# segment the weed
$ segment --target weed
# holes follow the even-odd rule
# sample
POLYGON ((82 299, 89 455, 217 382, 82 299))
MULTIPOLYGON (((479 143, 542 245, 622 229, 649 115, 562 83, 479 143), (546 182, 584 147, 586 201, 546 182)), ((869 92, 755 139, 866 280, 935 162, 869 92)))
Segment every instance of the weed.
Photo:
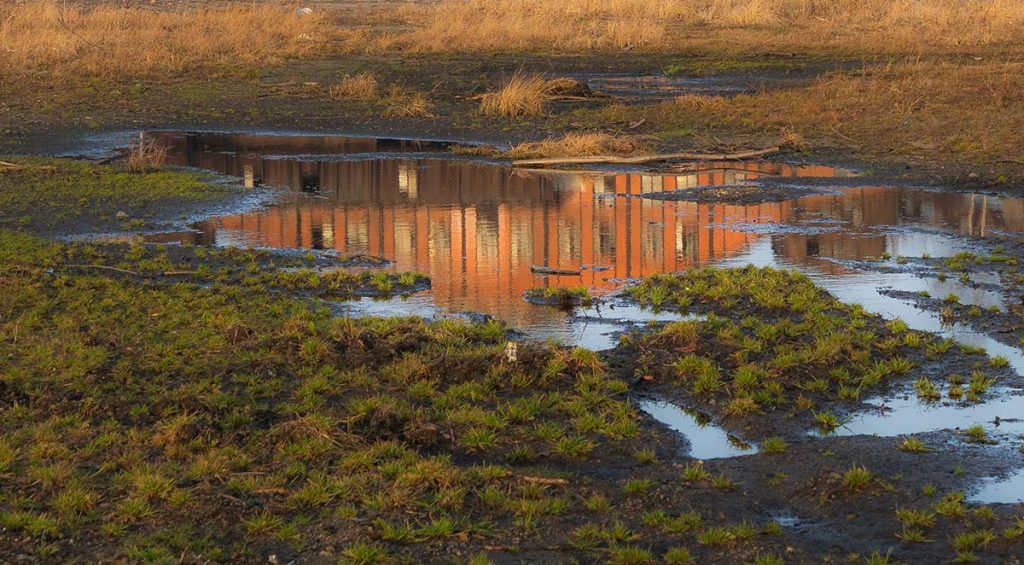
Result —
POLYGON ((774 436, 765 439, 761 444, 761 450, 766 453, 783 453, 788 450, 789 445, 782 437, 774 436))
POLYGON ((695 462, 685 466, 682 472, 682 478, 688 482, 698 482, 706 480, 711 474, 706 470, 701 462, 695 462))
POLYGON ((329 86, 329 94, 332 98, 356 100, 366 102, 375 100, 379 97, 378 88, 378 81, 373 73, 365 72, 353 76, 349 75, 345 75, 338 84, 329 86))
POLYGON ((906 438, 897 446, 900 451, 912 453, 921 453, 934 450, 926 445, 923 440, 912 436, 906 438))

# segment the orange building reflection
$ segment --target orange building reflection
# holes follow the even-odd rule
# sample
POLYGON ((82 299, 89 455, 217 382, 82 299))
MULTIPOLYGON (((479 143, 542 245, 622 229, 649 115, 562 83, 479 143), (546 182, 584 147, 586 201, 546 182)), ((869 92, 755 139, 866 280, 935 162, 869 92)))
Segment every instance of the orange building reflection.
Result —
MULTIPOLYGON (((764 223, 793 223, 820 218, 842 222, 840 231, 789 234, 771 239, 773 252, 795 261, 818 261, 819 257, 858 259, 880 255, 887 250, 887 237, 869 228, 916 221, 978 236, 992 228, 1022 230, 1024 221, 1019 201, 1003 202, 963 195, 881 187, 846 189, 840 193, 810 196, 790 201, 752 205, 713 205, 641 198, 645 194, 697 187, 734 184, 762 177, 829 177, 838 174, 834 168, 765 163, 712 163, 696 171, 670 175, 630 174, 601 175, 517 174, 501 166, 438 158, 376 158, 382 148, 376 140, 360 140, 346 146, 341 141, 312 149, 299 143, 230 151, 230 143, 172 145, 172 161, 240 176, 248 168, 257 181, 312 194, 308 197, 263 211, 215 219, 201 224, 197 242, 291 248, 332 249, 343 255, 364 254, 392 259, 397 270, 417 270, 431 275, 434 300, 443 307, 482 311, 522 323, 531 315, 522 308, 522 292, 539 285, 586 286, 601 290, 613 289, 623 279, 673 272, 746 252, 754 241, 766 237, 749 228, 764 223), (538 276, 531 272, 532 265, 581 270, 580 276, 538 276), (332 154, 331 160, 287 155, 332 154), (358 158, 364 152, 375 158, 358 158)), ((410 146, 397 151, 424 151, 424 146, 410 146)))

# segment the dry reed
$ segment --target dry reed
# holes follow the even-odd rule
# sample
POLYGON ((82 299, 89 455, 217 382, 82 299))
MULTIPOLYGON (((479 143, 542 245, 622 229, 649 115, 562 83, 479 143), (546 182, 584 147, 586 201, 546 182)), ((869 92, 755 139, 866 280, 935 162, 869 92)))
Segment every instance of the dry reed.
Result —
POLYGON ((346 75, 343 77, 340 83, 329 87, 329 93, 332 98, 339 99, 345 99, 363 101, 372 101, 378 98, 378 82, 374 74, 370 73, 361 73, 354 76, 346 75))
POLYGON ((547 139, 537 142, 522 143, 510 149, 505 156, 511 159, 522 159, 560 157, 576 157, 606 155, 620 155, 624 156, 648 153, 656 146, 651 138, 642 136, 616 135, 601 133, 569 133, 560 137, 547 139))
POLYGON ((136 143, 131 145, 125 165, 126 169, 131 172, 138 173, 143 173, 157 171, 163 168, 166 162, 168 148, 145 138, 140 136, 140 140, 136 143))
MULTIPOLYGON (((397 13, 409 29, 378 38, 372 48, 392 46, 423 52, 536 50, 547 49, 583 51, 633 48, 679 52, 698 45, 734 52, 755 49, 835 49, 859 53, 918 52, 923 49, 960 50, 964 47, 1021 43, 1024 24, 1024 3, 1019 0, 575 0, 446 0, 403 8, 397 13), (685 32, 700 27, 700 34, 685 32)), ((370 37, 355 42, 365 49, 370 37)))
POLYGON ((140 76, 178 73, 213 68, 232 70, 263 67, 293 57, 307 55, 322 49, 329 28, 321 15, 298 16, 291 6, 276 3, 207 7, 187 10, 167 11, 104 4, 88 7, 65 5, 54 0, 20 0, 0 5, 0 76, 25 76, 35 74, 58 76, 140 76))
POLYGON ((528 75, 518 70, 498 91, 484 95, 481 100, 480 111, 483 115, 494 116, 514 117, 537 116, 543 113, 547 99, 547 82, 541 75, 528 75))

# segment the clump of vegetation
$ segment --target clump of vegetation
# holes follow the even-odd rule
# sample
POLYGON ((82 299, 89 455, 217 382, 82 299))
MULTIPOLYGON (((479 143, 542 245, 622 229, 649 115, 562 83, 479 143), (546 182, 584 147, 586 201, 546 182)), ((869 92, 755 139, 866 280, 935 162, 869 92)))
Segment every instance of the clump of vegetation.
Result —
POLYGON ((376 100, 379 96, 379 87, 377 79, 373 73, 368 72, 365 72, 354 75, 345 75, 338 84, 329 86, 329 94, 332 98, 354 100, 368 102, 376 100))
POLYGON ((595 156, 604 155, 631 155, 647 153, 653 149, 652 139, 643 136, 615 135, 600 133, 568 133, 560 137, 552 138, 537 142, 527 142, 515 146, 506 153, 507 157, 514 160, 518 159, 595 156))
POLYGON ((537 116, 543 113, 547 99, 546 79, 539 75, 533 75, 517 71, 504 83, 498 91, 486 94, 481 98, 480 111, 483 115, 507 117, 537 116))
POLYGON ((544 112, 547 102, 555 97, 590 95, 589 88, 575 79, 563 78, 549 79, 539 74, 528 74, 519 69, 497 91, 484 94, 481 98, 480 113, 486 116, 493 116, 513 118, 541 116, 544 112))
POLYGON ((922 439, 914 437, 907 437, 898 445, 898 449, 901 451, 913 453, 920 453, 930 451, 932 451, 922 439))
POLYGON ((131 145, 125 165, 127 170, 134 173, 145 173, 158 171, 165 166, 168 148, 158 144, 154 141, 146 139, 140 136, 140 140, 136 143, 131 145))
POLYGON ((409 91, 396 88, 392 88, 388 93, 385 99, 386 107, 383 116, 391 118, 433 118, 433 104, 423 92, 409 91))
MULTIPOLYGON (((914 370, 916 364, 908 358, 916 349, 907 344, 908 329, 901 321, 888 322, 867 313, 861 307, 842 304, 798 273, 767 268, 746 267, 733 269, 699 268, 677 276, 655 275, 626 291, 643 305, 707 315, 705 320, 667 324, 659 330, 627 341, 627 345, 646 352, 647 371, 657 374, 653 382, 679 388, 720 408, 727 415, 742 416, 789 407, 812 412, 819 426, 827 432, 841 425, 840 419, 829 410, 814 410, 816 402, 851 399, 914 370)), ((922 379, 918 388, 931 399, 937 391, 922 379)))
POLYGON ((534 303, 555 305, 564 308, 570 308, 581 305, 585 306, 593 303, 593 298, 586 287, 537 287, 526 291, 526 300, 534 303))

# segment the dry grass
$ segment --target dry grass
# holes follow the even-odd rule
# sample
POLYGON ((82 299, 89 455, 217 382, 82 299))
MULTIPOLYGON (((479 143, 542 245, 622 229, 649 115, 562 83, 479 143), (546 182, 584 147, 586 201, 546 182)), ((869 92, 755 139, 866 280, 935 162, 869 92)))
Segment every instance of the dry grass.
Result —
POLYGON ((41 74, 56 76, 139 76, 169 74, 212 68, 231 70, 263 67, 320 50, 330 29, 320 15, 296 16, 293 6, 275 3, 251 4, 169 11, 103 4, 91 7, 67 6, 53 0, 8 0, 0 4, 0 77, 19 77, 41 74))
POLYGON ((533 117, 542 115, 549 100, 590 95, 590 89, 578 80, 570 78, 562 78, 548 79, 538 74, 526 74, 520 70, 513 74, 498 91, 485 94, 481 97, 480 113, 487 116, 516 117, 533 117))
POLYGON ((126 162, 126 167, 130 172, 143 173, 157 171, 163 168, 166 162, 168 148, 164 146, 159 145, 154 142, 143 137, 136 143, 131 145, 126 162))
POLYGON ((373 38, 365 34, 355 42, 362 48, 377 49, 391 45, 422 52, 536 50, 587 50, 632 48, 681 51, 701 44, 732 52, 768 49, 832 49, 869 54, 901 52, 916 53, 923 49, 957 50, 966 47, 1022 42, 1020 30, 1024 27, 1024 3, 1019 0, 577 0, 443 0, 437 3, 402 8, 392 19, 403 20, 410 29, 373 38), (701 33, 686 33, 699 27, 701 33))
POLYGON ((670 102, 644 107, 611 106, 599 112, 594 124, 643 120, 667 131, 683 128, 695 132, 752 132, 779 136, 790 147, 833 145, 847 147, 865 156, 903 155, 933 158, 937 156, 965 158, 977 162, 1024 159, 1024 95, 1024 63, 991 63, 957 64, 940 61, 923 61, 907 64, 885 66, 854 73, 839 73, 825 76, 806 88, 774 91, 728 98, 686 96, 670 102))
POLYGON ((391 118, 432 118, 436 116, 433 113, 433 103, 428 99, 426 95, 420 92, 409 92, 396 88, 392 88, 389 93, 385 101, 387 106, 384 112, 384 117, 391 118))
POLYGON ((522 143, 510 149, 505 156, 512 159, 596 156, 601 155, 637 155, 651 152, 655 147, 652 138, 642 136, 614 135, 599 133, 568 133, 561 137, 548 139, 538 142, 522 143))
POLYGON ((537 116, 543 113, 548 97, 547 81, 541 75, 530 75, 517 71, 498 91, 484 95, 481 100, 480 111, 483 115, 492 116, 515 117, 537 116))
POLYGON ((362 101, 372 101, 377 99, 379 94, 378 82, 374 74, 364 72, 354 76, 346 75, 342 79, 340 83, 329 87, 329 93, 332 98, 362 101))

